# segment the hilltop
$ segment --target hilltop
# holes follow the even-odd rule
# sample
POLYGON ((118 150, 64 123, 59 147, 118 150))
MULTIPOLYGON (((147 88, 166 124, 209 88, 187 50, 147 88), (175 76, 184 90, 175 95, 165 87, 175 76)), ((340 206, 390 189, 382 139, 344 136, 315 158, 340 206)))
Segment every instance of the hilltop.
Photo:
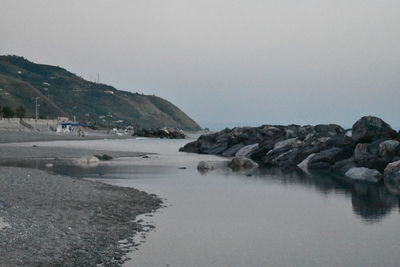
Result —
POLYGON ((0 56, 0 103, 1 107, 10 106, 15 110, 20 105, 24 107, 28 116, 33 117, 35 113, 34 98, 39 97, 41 117, 50 118, 65 116, 72 118, 75 116, 77 120, 91 126, 103 127, 112 126, 130 126, 147 128, 168 127, 174 127, 186 130, 199 130, 200 126, 176 106, 164 99, 153 95, 146 95, 119 90, 109 85, 88 81, 60 67, 33 63, 22 57, 16 56, 0 56))

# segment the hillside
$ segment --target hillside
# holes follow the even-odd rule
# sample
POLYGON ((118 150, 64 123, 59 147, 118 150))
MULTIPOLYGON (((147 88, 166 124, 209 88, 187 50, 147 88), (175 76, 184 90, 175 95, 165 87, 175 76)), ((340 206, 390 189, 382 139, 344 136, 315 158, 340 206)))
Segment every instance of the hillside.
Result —
POLYGON ((32 63, 24 58, 16 56, 0 56, 0 106, 11 106, 15 110, 20 104, 27 110, 27 116, 33 117, 35 113, 34 97, 39 97, 41 117, 54 118, 61 116, 76 117, 77 120, 92 126, 130 126, 147 128, 154 127, 175 127, 187 130, 200 130, 199 125, 173 104, 160 97, 122 91, 108 85, 88 81, 60 67, 32 63))

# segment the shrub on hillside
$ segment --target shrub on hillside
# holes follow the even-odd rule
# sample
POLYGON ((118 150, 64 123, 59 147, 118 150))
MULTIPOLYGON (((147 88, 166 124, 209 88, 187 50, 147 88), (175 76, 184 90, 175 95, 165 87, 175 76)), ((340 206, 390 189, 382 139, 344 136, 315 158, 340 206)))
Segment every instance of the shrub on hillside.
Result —
POLYGON ((7 106, 4 106, 1 110, 1 112, 4 118, 12 118, 16 115, 15 114, 11 107, 7 106))

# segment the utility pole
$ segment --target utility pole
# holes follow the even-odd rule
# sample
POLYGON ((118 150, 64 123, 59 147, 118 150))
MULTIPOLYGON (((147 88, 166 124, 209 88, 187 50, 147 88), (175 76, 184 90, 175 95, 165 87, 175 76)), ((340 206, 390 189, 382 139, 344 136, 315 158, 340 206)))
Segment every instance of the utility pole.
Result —
POLYGON ((41 97, 36 97, 35 100, 35 117, 36 121, 38 120, 39 112, 38 98, 39 100, 40 98, 41 97))

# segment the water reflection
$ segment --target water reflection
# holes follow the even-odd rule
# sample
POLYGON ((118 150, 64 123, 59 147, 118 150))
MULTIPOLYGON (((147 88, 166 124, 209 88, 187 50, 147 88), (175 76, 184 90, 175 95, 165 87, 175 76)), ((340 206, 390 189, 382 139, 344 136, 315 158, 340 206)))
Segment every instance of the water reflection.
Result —
MULTIPOLYGON (((391 193, 383 182, 375 184, 363 182, 352 181, 342 176, 328 172, 320 172, 306 173, 300 170, 296 171, 287 172, 277 169, 256 169, 249 172, 235 173, 226 167, 209 172, 201 172, 202 175, 212 175, 216 173, 225 176, 231 176, 240 177, 240 179, 260 180, 277 183, 287 186, 293 186, 297 185, 312 189, 323 195, 327 195, 333 193, 351 199, 353 212, 363 221, 367 223, 373 223, 380 222, 393 211, 398 209, 400 200, 399 196, 391 193)), ((49 159, 26 159, 22 160, 9 159, 0 161, 0 166, 9 166, 40 169, 53 174, 58 174, 76 177, 99 178, 103 177, 110 178, 128 178, 130 174, 134 174, 147 173, 149 166, 151 166, 151 172, 159 174, 171 174, 172 170, 177 171, 176 166, 170 166, 170 171, 166 165, 150 165, 127 164, 128 161, 113 161, 113 164, 102 163, 96 166, 87 167, 76 165, 71 160, 49 159), (49 168, 49 162, 53 165, 49 168)))
POLYGON ((384 217, 388 215, 394 210, 399 207, 399 196, 390 193, 387 187, 382 181, 376 184, 365 182, 350 180, 340 175, 329 172, 321 172, 305 173, 301 171, 285 172, 278 170, 270 170, 260 169, 255 171, 252 177, 259 178, 268 177, 268 179, 274 179, 283 184, 298 184, 313 188, 322 194, 326 195, 333 192, 350 197, 354 214, 358 215, 360 217, 366 222, 372 223, 381 221, 384 217))

